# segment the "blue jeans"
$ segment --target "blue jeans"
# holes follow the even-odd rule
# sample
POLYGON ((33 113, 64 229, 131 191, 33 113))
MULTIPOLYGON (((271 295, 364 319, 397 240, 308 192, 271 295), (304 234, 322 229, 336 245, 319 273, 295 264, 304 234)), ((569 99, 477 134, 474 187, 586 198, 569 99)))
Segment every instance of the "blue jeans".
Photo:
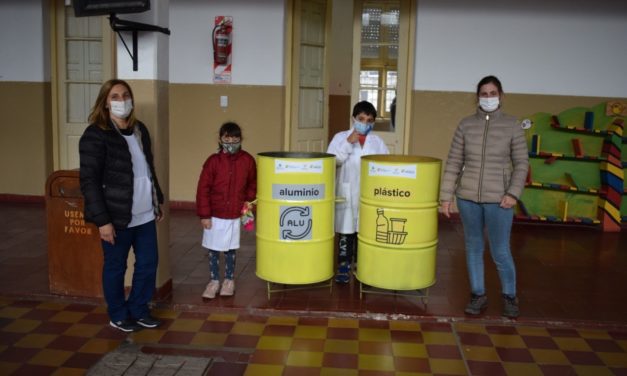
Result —
POLYGON ((232 249, 226 252, 209 250, 210 265, 210 272, 211 280, 219 280, 219 262, 220 254, 224 253, 225 261, 225 279, 234 279, 234 273, 236 257, 235 258, 236 249, 232 249))
POLYGON ((145 224, 125 229, 116 229, 115 245, 102 241, 102 245, 104 253, 103 277, 103 287, 109 318, 113 321, 144 318, 150 314, 148 304, 152 298, 156 285, 156 274, 158 262, 158 253, 156 227, 154 220, 145 224), (131 246, 134 248, 135 260, 131 290, 127 299, 125 297, 124 278, 127 267, 127 260, 131 246))
POLYGON ((490 247, 491 256, 496 265, 500 280, 503 294, 511 296, 516 296, 516 271, 510 247, 510 237, 513 218, 513 209, 505 209, 500 207, 498 203, 478 203, 457 198, 457 204, 463 224, 466 250, 466 258, 471 290, 472 294, 481 295, 485 294, 484 269, 484 228, 486 228, 490 247))

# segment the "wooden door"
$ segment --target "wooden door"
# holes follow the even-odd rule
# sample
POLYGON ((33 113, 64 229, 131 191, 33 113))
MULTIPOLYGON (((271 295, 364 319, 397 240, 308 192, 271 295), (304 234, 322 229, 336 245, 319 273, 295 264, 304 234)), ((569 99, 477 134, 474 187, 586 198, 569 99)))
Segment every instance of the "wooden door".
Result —
POLYGON ((289 148, 291 151, 314 152, 325 152, 327 147, 328 127, 328 94, 327 53, 327 0, 296 0, 294 4, 293 28, 292 75, 291 104, 289 122, 291 137, 289 148))
POLYGON ((113 77, 113 37, 106 17, 74 17, 73 7, 58 1, 55 8, 56 45, 56 75, 54 79, 56 86, 56 116, 55 169, 74 169, 79 167, 78 144, 80 137, 88 124, 88 117, 102 83, 113 77))

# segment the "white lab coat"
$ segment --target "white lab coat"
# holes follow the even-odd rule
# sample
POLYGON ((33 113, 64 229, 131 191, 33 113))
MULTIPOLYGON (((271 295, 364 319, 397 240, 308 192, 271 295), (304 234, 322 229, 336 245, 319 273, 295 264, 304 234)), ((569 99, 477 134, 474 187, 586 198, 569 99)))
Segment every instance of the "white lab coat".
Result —
POLYGON ((351 129, 337 133, 333 138, 328 148, 327 152, 336 156, 336 163, 337 167, 336 176, 336 196, 346 199, 345 201, 336 203, 335 212, 335 231, 339 233, 348 234, 356 233, 358 231, 359 221, 360 175, 361 157, 374 154, 389 154, 389 150, 382 139, 373 133, 369 133, 364 143, 363 147, 357 142, 352 144, 347 141, 348 136, 353 132, 352 126, 351 129))

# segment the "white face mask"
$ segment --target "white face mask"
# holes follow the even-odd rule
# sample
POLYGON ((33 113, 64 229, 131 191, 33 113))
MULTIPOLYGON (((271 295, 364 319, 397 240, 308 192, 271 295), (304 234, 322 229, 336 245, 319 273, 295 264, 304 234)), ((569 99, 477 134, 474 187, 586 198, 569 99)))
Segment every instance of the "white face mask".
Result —
POLYGON ((479 104, 481 108, 482 109, 487 112, 492 112, 498 109, 500 102, 499 97, 483 97, 479 98, 479 104))
POLYGON ((110 110, 111 114, 118 118, 123 119, 129 116, 133 108, 133 104, 131 98, 124 101, 110 101, 110 110))

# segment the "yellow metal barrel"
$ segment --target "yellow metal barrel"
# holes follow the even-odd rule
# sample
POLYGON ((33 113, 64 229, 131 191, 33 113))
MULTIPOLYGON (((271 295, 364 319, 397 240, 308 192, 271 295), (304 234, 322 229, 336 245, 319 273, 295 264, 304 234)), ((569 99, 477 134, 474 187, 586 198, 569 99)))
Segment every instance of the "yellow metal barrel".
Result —
POLYGON ((361 158, 361 180, 360 211, 358 241, 357 278, 362 283, 375 287, 393 290, 412 290, 428 287, 435 283, 435 270, 437 241, 438 202, 441 160, 429 157, 396 155, 370 155, 361 158))
POLYGON ((257 245, 257 264, 256 273, 259 278, 270 282, 286 284, 308 284, 329 280, 333 275, 335 176, 335 155, 323 153, 273 152, 258 153, 257 219, 256 233, 257 245))

